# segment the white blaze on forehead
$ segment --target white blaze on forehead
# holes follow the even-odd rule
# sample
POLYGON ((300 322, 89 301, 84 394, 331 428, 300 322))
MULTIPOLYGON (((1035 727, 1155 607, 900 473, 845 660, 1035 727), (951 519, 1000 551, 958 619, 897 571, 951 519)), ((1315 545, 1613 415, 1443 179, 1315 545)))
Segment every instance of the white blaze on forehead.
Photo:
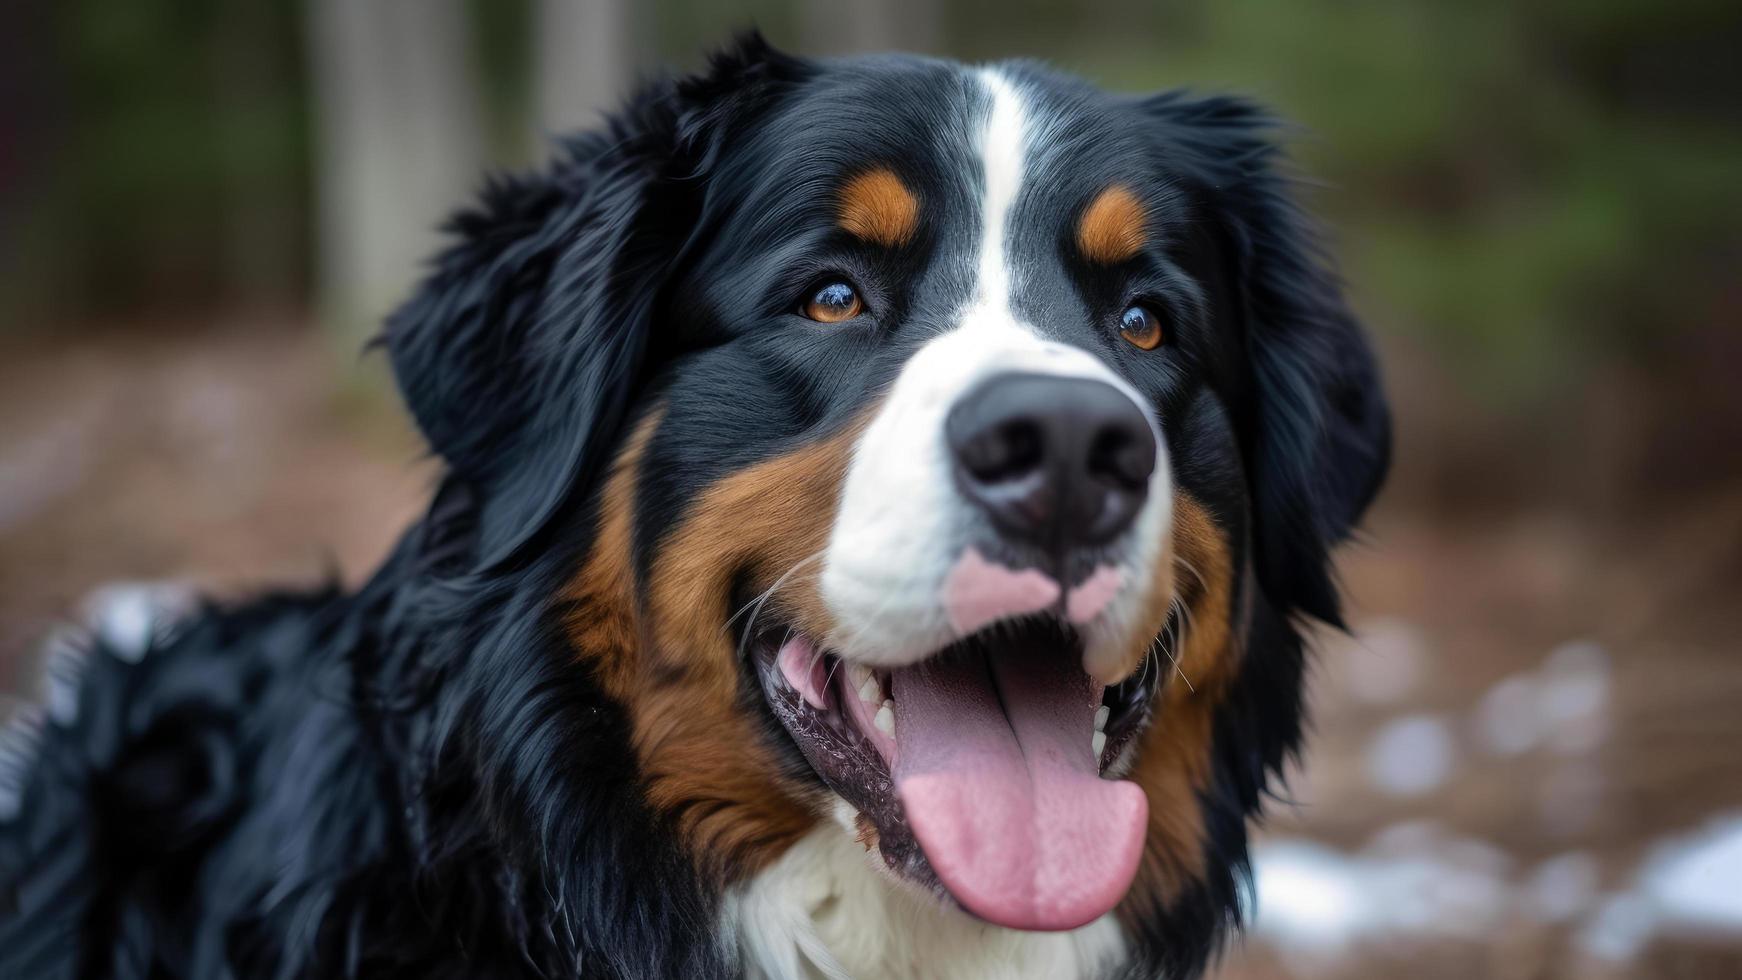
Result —
POLYGON ((1027 116, 1022 98, 1014 85, 994 68, 977 70, 976 79, 991 102, 977 139, 983 170, 978 278, 974 302, 978 314, 1000 314, 1008 322, 1015 322, 1009 305, 1014 284, 1006 251, 1008 218, 1023 181, 1027 116))
POLYGON ((983 516, 956 490, 944 428, 950 410, 983 380, 1004 373, 1033 373, 1101 381, 1121 391, 1145 412, 1160 451, 1144 509, 1111 558, 1113 569, 1096 582, 1104 593, 1071 603, 1085 641, 1085 666, 1095 677, 1110 681, 1131 659, 1125 645, 1164 553, 1171 516, 1170 476, 1160 429, 1145 398, 1089 348, 1046 338, 1012 309, 1019 276, 1011 250, 1011 217, 1028 172, 1053 138, 1055 122, 1039 112, 1012 77, 992 67, 973 71, 970 82, 983 97, 966 135, 982 172, 978 188, 980 222, 973 288, 950 327, 931 337, 911 356, 854 449, 818 585, 836 628, 819 643, 851 663, 895 667, 919 661, 981 624, 953 621, 944 601, 950 573, 967 551, 995 539, 983 516))

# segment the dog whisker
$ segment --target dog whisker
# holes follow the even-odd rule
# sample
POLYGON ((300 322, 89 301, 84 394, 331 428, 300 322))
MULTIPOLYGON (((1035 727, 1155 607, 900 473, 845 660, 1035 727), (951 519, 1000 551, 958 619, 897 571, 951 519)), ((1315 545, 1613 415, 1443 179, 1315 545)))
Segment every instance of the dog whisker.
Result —
POLYGON ((1208 585, 1206 580, 1199 570, 1194 567, 1191 562, 1175 552, 1172 560, 1180 567, 1191 574, 1196 581, 1200 591, 1208 592, 1208 585))
POLYGON ((753 607, 760 609, 760 606, 780 588, 785 585, 792 576, 807 565, 824 557, 826 551, 821 550, 797 562, 779 577, 769 587, 756 597, 748 601, 729 617, 723 625, 722 629, 729 630, 733 623, 753 607))
POLYGON ((756 621, 769 598, 805 566, 822 558, 825 552, 819 551, 797 562, 756 598, 747 603, 727 621, 725 628, 729 629, 731 624, 746 610, 752 610, 740 640, 737 655, 740 660, 745 656, 750 639, 754 634, 756 621))
MULTIPOLYGON (((1183 649, 1185 641, 1185 632, 1190 623, 1190 614, 1186 604, 1175 598, 1172 605, 1177 614, 1176 625, 1176 637, 1179 642, 1175 645, 1183 649)), ((1187 687, 1189 692, 1195 694, 1195 687, 1184 672, 1177 651, 1164 644, 1163 649, 1168 655, 1173 664, 1175 671, 1187 687)))

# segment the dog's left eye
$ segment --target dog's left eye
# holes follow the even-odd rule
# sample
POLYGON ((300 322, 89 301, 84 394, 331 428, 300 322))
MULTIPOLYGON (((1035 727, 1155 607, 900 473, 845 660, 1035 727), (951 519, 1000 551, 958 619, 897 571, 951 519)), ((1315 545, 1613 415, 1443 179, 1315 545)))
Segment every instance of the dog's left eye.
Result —
POLYGON ((1153 350, 1163 343, 1165 336, 1160 319, 1156 312, 1143 304, 1129 306, 1121 315, 1120 330, 1123 339, 1142 350, 1153 350))
POLYGON ((803 307, 802 314, 812 320, 823 323, 837 323, 851 319, 863 312, 864 304, 855 289, 845 281, 832 281, 818 288, 803 307))

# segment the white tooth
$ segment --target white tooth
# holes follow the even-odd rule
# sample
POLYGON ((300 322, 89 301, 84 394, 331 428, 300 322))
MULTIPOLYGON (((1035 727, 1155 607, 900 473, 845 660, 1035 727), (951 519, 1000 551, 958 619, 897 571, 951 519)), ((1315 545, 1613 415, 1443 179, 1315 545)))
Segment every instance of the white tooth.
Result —
POLYGON ((848 678, 854 689, 861 689, 866 680, 872 676, 869 668, 861 664, 848 664, 848 678))
POLYGON ((875 726, 882 732, 890 737, 894 737, 894 726, 893 701, 886 700, 879 709, 874 719, 875 726))
POLYGON ((1094 718, 1094 727, 1097 732, 1103 731, 1110 714, 1110 709, 1108 705, 1103 705, 1098 708, 1094 718))
POLYGON ((876 678, 868 674, 858 686, 858 696, 860 700, 868 704, 879 704, 884 700, 881 688, 876 678))
POLYGON ((1104 750, 1106 742, 1106 734, 1102 731, 1096 731, 1093 736, 1091 744, 1093 754, 1098 762, 1104 750))

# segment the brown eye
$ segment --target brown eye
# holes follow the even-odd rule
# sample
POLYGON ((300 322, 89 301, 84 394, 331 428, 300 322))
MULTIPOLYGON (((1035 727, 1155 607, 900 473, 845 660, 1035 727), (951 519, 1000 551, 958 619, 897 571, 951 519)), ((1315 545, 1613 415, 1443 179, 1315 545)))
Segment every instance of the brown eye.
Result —
POLYGON ((1160 346, 1165 339, 1159 317, 1148 307, 1141 305, 1133 305, 1125 310, 1121 317, 1120 333, 1131 344, 1145 351, 1153 350, 1160 346))
POLYGON ((803 314, 810 319, 823 323, 839 323, 853 318, 863 312, 864 304, 852 286, 842 281, 833 281, 817 289, 803 308, 803 314))

